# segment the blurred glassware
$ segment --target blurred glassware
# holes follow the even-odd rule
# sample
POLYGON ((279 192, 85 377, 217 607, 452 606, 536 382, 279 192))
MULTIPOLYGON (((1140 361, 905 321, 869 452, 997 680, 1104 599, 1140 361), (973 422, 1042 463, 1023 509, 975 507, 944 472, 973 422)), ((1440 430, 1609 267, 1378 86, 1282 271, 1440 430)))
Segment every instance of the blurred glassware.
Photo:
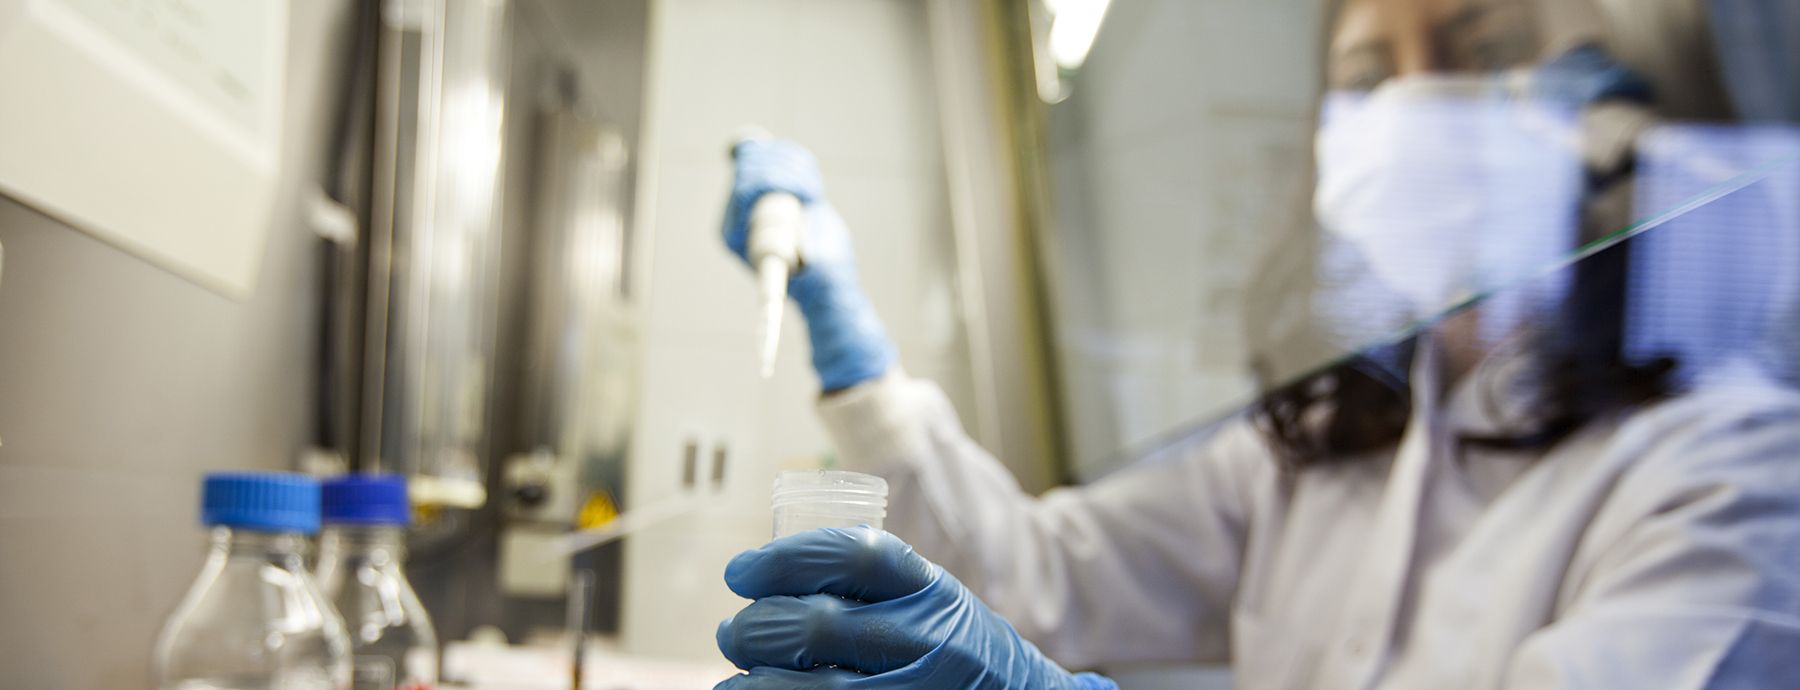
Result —
POLYGON ((356 468, 408 475, 415 502, 473 510, 486 502, 487 415, 499 287, 497 262, 508 55, 508 3, 503 0, 384 0, 380 33, 373 223, 369 237, 369 281, 365 347, 362 445, 356 468))
POLYGON ((292 474, 220 473, 206 476, 202 491, 202 523, 212 528, 210 550, 200 574, 164 627, 154 649, 153 684, 162 690, 348 690, 351 686, 351 646, 342 621, 303 564, 308 535, 318 531, 320 519, 319 485, 310 478, 292 474))
POLYGON ((438 646, 431 620, 404 572, 406 526, 410 523, 411 507, 404 478, 392 475, 351 475, 327 481, 321 489, 323 529, 316 579, 347 623, 354 655, 354 690, 429 690, 437 684, 438 646))

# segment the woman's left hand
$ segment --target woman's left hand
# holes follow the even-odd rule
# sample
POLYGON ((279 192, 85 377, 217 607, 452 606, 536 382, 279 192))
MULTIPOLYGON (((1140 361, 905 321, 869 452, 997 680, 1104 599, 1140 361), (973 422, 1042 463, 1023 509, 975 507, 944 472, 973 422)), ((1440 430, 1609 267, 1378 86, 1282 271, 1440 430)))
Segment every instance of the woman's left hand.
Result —
POLYGON ((744 690, 808 688, 956 688, 1070 690, 1117 690, 1114 682, 1093 674, 1072 674, 1057 666, 944 570, 929 562, 891 534, 865 527, 852 529, 822 529, 791 536, 737 556, 726 568, 726 582, 735 593, 755 601, 718 628, 717 639, 723 655, 747 673, 724 681, 715 690, 744 690))

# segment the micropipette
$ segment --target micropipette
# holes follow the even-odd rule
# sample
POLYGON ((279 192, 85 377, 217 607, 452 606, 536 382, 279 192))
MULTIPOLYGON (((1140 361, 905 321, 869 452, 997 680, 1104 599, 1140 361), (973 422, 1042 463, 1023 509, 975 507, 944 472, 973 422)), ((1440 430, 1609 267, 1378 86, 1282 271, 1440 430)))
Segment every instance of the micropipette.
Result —
MULTIPOLYGON (((783 192, 770 192, 762 195, 752 207, 748 221, 747 255, 757 274, 760 303, 759 339, 761 376, 766 379, 772 377, 778 349, 787 296, 788 279, 800 266, 800 241, 803 235, 805 219, 803 205, 795 195, 783 192)), ((738 142, 767 138, 767 133, 749 129, 738 142)))

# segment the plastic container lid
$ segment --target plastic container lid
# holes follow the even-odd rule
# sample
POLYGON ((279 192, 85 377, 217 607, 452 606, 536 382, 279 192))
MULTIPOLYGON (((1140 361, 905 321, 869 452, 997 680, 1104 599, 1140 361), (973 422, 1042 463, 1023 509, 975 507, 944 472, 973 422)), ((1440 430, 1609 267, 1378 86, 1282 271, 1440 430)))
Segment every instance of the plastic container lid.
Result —
POLYGON ((824 503, 859 506, 885 511, 888 488, 885 480, 876 476, 854 472, 825 470, 784 471, 777 476, 772 495, 774 506, 814 503, 824 503))
POLYGON ((779 538, 814 529, 825 528, 848 528, 864 525, 878 529, 882 528, 885 518, 888 486, 885 480, 876 476, 844 471, 819 470, 815 471, 790 471, 779 474, 774 485, 773 499, 774 537, 779 538))
POLYGON ((349 475, 326 481, 322 488, 322 504, 323 522, 330 524, 380 525, 409 525, 411 514, 406 481, 404 477, 393 475, 349 475))
POLYGON ((222 526, 270 532, 296 532, 308 534, 317 532, 320 524, 319 483, 313 479, 302 475, 286 473, 211 473, 203 479, 201 521, 208 526, 222 526))

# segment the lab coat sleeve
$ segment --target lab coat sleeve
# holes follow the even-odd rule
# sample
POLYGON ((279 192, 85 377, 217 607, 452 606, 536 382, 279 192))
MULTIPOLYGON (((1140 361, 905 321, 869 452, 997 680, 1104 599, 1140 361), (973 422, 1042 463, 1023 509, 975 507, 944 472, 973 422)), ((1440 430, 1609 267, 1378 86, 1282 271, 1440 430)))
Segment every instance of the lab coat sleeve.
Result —
POLYGON ((1246 536, 1251 491, 1271 478, 1273 469, 1247 425, 1231 424, 1208 440, 1148 459, 1091 485, 1052 490, 1040 498, 1025 494, 1005 467, 965 435, 948 400, 934 384, 894 374, 824 400, 820 414, 847 467, 883 475, 891 484, 886 528, 950 571, 1052 658, 1074 669, 1129 662, 1216 662, 1228 659, 1228 621, 1246 536))
POLYGON ((1515 656, 1505 683, 1508 688, 1657 688, 1680 690, 1781 687, 1800 687, 1800 516, 1800 408, 1793 403, 1700 398, 1632 425, 1644 438, 1642 460, 1621 478, 1585 533, 1583 547, 1558 621, 1528 637, 1515 656))

